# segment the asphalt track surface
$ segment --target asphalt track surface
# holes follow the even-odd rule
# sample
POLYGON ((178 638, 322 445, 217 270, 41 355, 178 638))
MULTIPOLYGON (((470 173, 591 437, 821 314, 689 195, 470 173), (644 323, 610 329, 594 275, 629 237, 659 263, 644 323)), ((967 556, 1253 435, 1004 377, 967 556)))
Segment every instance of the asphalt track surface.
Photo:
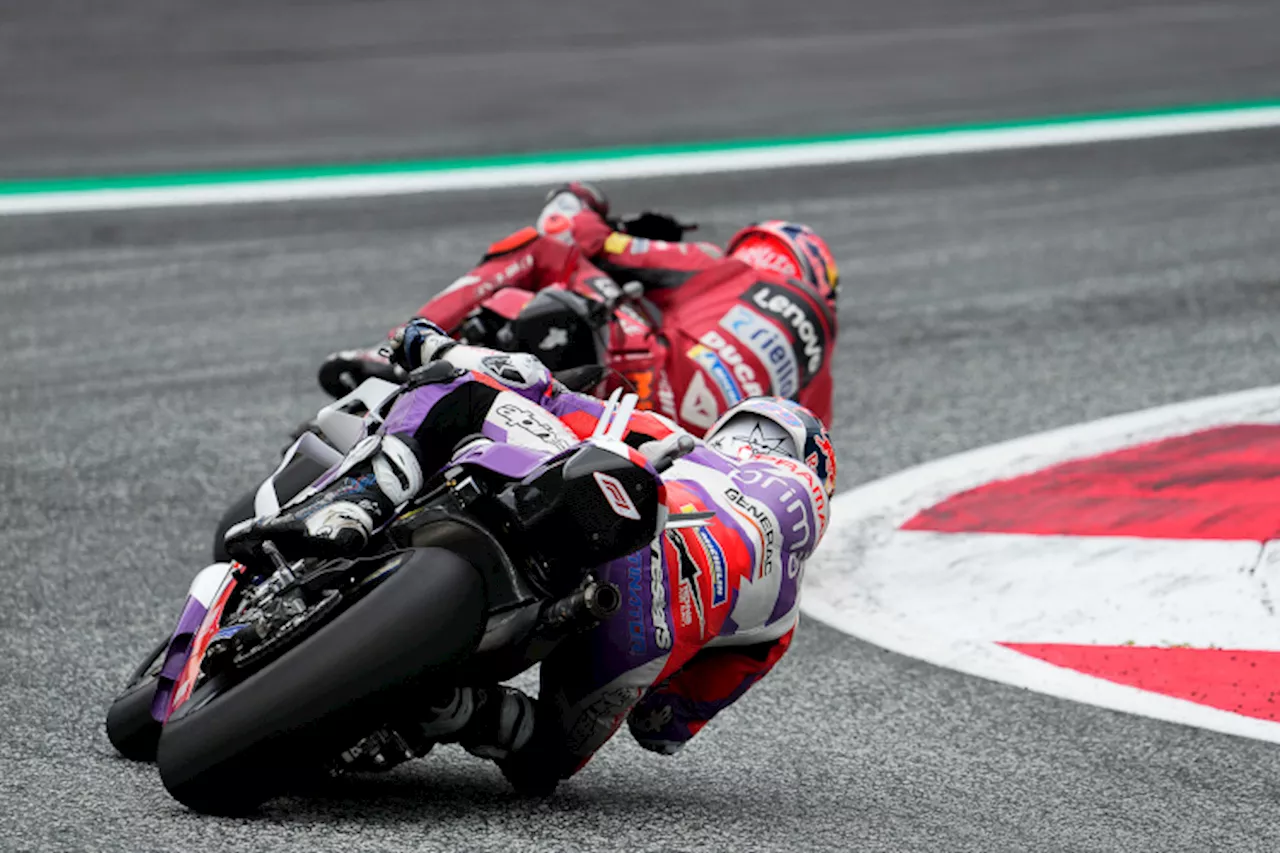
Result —
MULTIPOLYGON (((781 667, 672 760, 649 755, 620 736, 549 802, 514 801, 494 768, 450 748, 389 775, 337 782, 310 799, 281 800, 250 821, 198 818, 170 801, 152 770, 116 759, 100 730, 106 704, 139 651, 170 626, 188 579, 206 558, 212 524, 227 500, 270 467, 288 429, 324 401, 312 380, 316 360, 334 346, 371 340, 474 260, 488 240, 529 220, 538 194, 515 191, 331 203, 9 219, 0 226, 0 572, 0 849, 597 850, 1277 850, 1280 840, 1274 808, 1280 760, 1277 747, 1073 704, 950 672, 880 650, 808 621, 781 667)), ((808 221, 830 238, 846 279, 836 371, 844 379, 835 428, 844 488, 938 456, 1043 429, 1172 401, 1277 382, 1280 297, 1280 132, 1256 132, 1091 147, 611 185, 618 208, 658 206, 686 213, 719 239, 751 216, 780 215, 808 221)), ((1096 57, 1059 99, 1046 102, 1058 60, 1007 84, 1035 94, 997 106, 1021 113, 1199 97, 1257 94, 1269 81, 1259 52, 1266 7, 1186 4, 1116 11, 1117 28, 1135 14, 1207 15, 1243 9, 1219 77, 1181 86, 1171 62, 1098 92, 1081 82, 1106 62, 1096 57)), ((67 141, 99 171, 130 165, 125 155, 192 165, 212 152, 197 130, 207 114, 165 116, 189 136, 152 137, 161 109, 141 112, 133 145, 67 141)), ((330 155, 310 126, 285 114, 252 144, 239 142, 217 153, 244 163, 291 147, 312 157, 330 155)), ((5 124, 2 163, 35 172, 63 167, 53 135, 22 140, 5 124)), ((913 77, 885 75, 878 84, 908 124, 937 119, 939 107, 911 101, 913 77)), ((1012 48, 986 28, 972 36, 997 69, 1012 48)), ((1172 22, 1147 31, 1147 63, 1183 30, 1172 22)), ((964 66, 937 93, 982 88, 964 66)), ((739 131, 710 117, 704 130, 719 137, 739 131)), ((810 102, 811 129, 832 117, 810 102)))
POLYGON ((417 0, 308 0, 304 2, 169 0, 7 2, 0 15, 0 169, 6 176, 87 173, 496 153, 564 147, 824 133, 1013 118, 1055 112, 1140 109, 1197 102, 1275 97, 1280 38, 1280 6, 1270 0, 835 0, 796 2, 773 0, 496 0, 424 3, 417 0))

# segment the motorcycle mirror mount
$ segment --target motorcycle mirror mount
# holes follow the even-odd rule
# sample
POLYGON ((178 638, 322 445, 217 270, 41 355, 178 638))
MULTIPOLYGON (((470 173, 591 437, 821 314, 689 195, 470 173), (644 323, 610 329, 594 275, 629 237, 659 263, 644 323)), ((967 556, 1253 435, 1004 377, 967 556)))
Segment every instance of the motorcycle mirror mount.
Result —
POLYGON ((663 473, 671 467, 676 460, 691 453, 696 447, 696 443, 692 437, 684 433, 674 433, 659 441, 646 442, 638 449, 648 459, 658 473, 663 473))

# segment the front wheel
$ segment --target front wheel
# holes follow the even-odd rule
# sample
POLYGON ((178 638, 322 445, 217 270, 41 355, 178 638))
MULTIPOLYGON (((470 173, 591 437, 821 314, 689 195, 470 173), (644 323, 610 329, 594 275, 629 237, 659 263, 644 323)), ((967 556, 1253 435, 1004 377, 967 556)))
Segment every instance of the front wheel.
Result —
POLYGON ((485 623, 486 597, 481 575, 457 554, 439 548, 416 549, 389 579, 307 639, 243 681, 223 690, 213 681, 201 687, 170 718, 160 735, 157 762, 163 783, 172 796, 194 810, 212 814, 242 814, 289 789, 384 721, 390 708, 403 703, 426 676, 438 676, 474 652, 485 623))
POLYGON ((157 686, 156 672, 169 643, 167 637, 155 647, 132 675, 125 690, 115 698, 107 713, 105 728, 109 741, 121 756, 132 761, 154 762, 162 725, 152 717, 151 709, 157 686))

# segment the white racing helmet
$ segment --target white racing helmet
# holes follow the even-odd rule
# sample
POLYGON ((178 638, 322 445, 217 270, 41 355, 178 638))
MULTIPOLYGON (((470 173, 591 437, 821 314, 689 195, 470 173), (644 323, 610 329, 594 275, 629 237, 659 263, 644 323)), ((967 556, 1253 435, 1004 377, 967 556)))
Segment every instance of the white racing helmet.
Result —
POLYGON ((728 409, 708 430, 705 440, 709 446, 730 457, 743 461, 758 456, 770 456, 795 460, 801 463, 815 475, 829 499, 834 493, 836 481, 836 456, 826 427, 809 409, 792 401, 774 397, 751 397, 728 409))

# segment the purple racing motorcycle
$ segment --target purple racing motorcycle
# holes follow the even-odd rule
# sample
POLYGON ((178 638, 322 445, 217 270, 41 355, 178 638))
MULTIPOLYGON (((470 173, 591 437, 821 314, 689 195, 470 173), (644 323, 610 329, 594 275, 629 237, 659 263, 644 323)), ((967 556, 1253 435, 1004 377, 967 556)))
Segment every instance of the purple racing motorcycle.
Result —
MULTIPOLYGON (((636 400, 613 395, 593 437, 552 457, 478 436, 463 441, 423 490, 354 558, 287 562, 268 545, 269 565, 249 567, 236 562, 214 563, 196 576, 173 635, 152 652, 111 707, 106 726, 111 743, 128 758, 155 761, 169 794, 198 812, 243 814, 319 775, 376 767, 384 750, 394 748, 396 761, 424 754, 432 745, 387 740, 431 692, 442 687, 498 684, 535 665, 567 637, 611 616, 621 601, 617 587, 595 581, 590 568, 644 547, 661 527, 699 523, 697 518, 668 517, 660 472, 693 447, 687 436, 644 455, 619 441, 636 400)), ((293 496, 280 479, 292 460, 305 459, 311 472, 332 462, 333 448, 309 434, 301 436, 257 496, 268 511, 293 496)), ((389 406, 389 400, 370 407, 365 432, 389 406)))

